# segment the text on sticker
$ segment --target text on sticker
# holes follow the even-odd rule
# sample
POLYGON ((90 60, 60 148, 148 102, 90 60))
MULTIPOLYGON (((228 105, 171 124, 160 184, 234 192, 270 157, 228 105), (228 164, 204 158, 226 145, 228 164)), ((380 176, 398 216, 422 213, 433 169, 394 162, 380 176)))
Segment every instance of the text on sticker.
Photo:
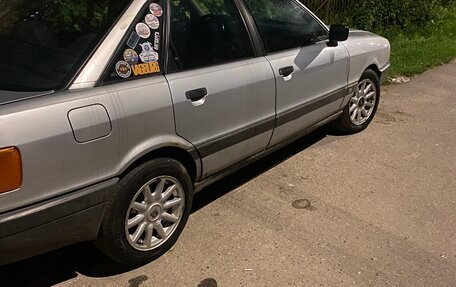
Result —
POLYGON ((148 62, 150 63, 146 63, 134 65, 132 67, 133 72, 135 76, 139 75, 143 75, 160 72, 160 68, 158 62, 148 62))

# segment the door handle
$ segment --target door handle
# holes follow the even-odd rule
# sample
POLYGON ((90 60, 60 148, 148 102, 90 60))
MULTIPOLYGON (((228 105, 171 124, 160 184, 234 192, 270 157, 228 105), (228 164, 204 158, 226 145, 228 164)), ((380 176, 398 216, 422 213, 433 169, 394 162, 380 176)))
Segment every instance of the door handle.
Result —
POLYGON ((193 102, 199 101, 203 99, 204 97, 208 95, 207 89, 205 88, 198 88, 200 89, 191 90, 186 92, 185 94, 187 99, 193 102))
POLYGON ((287 77, 291 75, 294 71, 294 67, 292 66, 289 66, 279 69, 279 74, 284 77, 286 78, 287 77))

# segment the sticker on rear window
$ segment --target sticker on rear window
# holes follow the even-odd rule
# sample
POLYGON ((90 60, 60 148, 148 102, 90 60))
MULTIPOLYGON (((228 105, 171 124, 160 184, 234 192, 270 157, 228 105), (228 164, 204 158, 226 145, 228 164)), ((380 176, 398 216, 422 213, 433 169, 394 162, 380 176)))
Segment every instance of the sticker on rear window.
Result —
POLYGON ((148 62, 150 63, 139 64, 132 66, 132 68, 134 76, 143 75, 149 74, 156 73, 160 72, 160 68, 158 62, 148 62))
POLYGON ((146 39, 150 37, 151 36, 151 32, 148 26, 149 25, 147 25, 143 23, 138 23, 136 26, 136 31, 138 35, 142 38, 146 39))
POLYGON ((132 72, 131 67, 127 62, 123 61, 118 61, 115 68, 117 74, 122 78, 129 78, 132 72))
POLYGON ((126 44, 127 44, 127 46, 133 49, 135 49, 140 39, 140 36, 134 31, 133 31, 126 44))
POLYGON ((128 64, 133 65, 137 64, 139 60, 139 56, 135 50, 131 49, 126 49, 123 54, 124 59, 128 64))
POLYGON ((160 24, 160 23, 157 17, 151 14, 147 14, 145 17, 145 21, 148 27, 149 27, 154 30, 159 28, 160 24))
POLYGON ((163 13, 163 10, 161 6, 160 5, 156 3, 151 3, 149 7, 152 14, 153 14, 157 17, 161 17, 163 13))
POLYGON ((147 63, 151 62, 155 62, 159 60, 159 54, 153 50, 152 45, 150 42, 144 42, 144 43, 139 45, 142 47, 142 51, 139 56, 142 62, 147 63))
POLYGON ((154 50, 158 51, 160 47, 160 34, 159 32, 155 32, 154 35, 154 50))

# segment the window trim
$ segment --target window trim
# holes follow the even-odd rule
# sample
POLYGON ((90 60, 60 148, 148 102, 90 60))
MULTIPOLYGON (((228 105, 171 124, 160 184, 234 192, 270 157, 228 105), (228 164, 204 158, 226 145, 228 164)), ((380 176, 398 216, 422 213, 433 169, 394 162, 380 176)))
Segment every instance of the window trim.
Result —
POLYGON ((252 43, 251 43, 254 49, 255 57, 265 56, 266 54, 265 48, 261 39, 258 28, 244 1, 242 0, 234 0, 236 6, 240 13, 252 43))
POLYGON ((73 81, 68 85, 68 90, 77 90, 91 88, 98 86, 110 64, 112 59, 117 52, 120 44, 119 39, 124 39, 131 27, 136 17, 132 18, 128 15, 132 14, 137 15, 143 9, 148 0, 136 1, 138 0, 132 0, 130 4, 121 14, 116 22, 98 45, 97 47, 93 49, 91 54, 80 68, 80 71, 75 76, 73 81), (97 54, 108 48, 111 54, 101 57, 97 54), (100 60, 101 58, 101 63, 105 65, 102 69, 94 69, 90 67, 100 64, 100 60), (128 22, 128 29, 122 28, 128 22), (116 42, 116 44, 112 44, 111 42, 116 42))
POLYGON ((13 92, 25 93, 29 92, 34 93, 48 94, 63 91, 80 89, 86 83, 82 83, 81 79, 84 77, 81 77, 88 64, 94 57, 94 56, 100 48, 105 43, 107 38, 112 34, 114 29, 118 26, 125 13, 130 9, 136 1, 130 0, 129 1, 112 22, 111 24, 107 24, 104 28, 93 40, 87 47, 85 51, 80 55, 74 65, 62 79, 59 84, 52 89, 48 89, 44 90, 39 89, 27 91, 15 91, 13 92))
POLYGON ((290 0, 293 1, 299 6, 307 12, 311 17, 315 19, 320 26, 328 33, 328 37, 329 35, 329 29, 327 25, 318 17, 308 8, 301 2, 297 0, 290 0))
POLYGON ((77 80, 88 64, 102 45, 106 40, 108 36, 112 33, 114 29, 120 22, 123 16, 128 11, 135 1, 134 0, 130 0, 130 3, 122 10, 113 23, 104 34, 98 41, 87 56, 83 58, 84 60, 77 64, 75 72, 69 77, 68 81, 62 90, 73 90, 73 85, 77 80))
POLYGON ((185 72, 212 67, 222 66, 228 64, 249 60, 264 56, 263 51, 261 51, 257 45, 262 43, 260 42, 256 35, 254 35, 250 29, 248 22, 245 17, 245 12, 249 16, 248 10, 242 11, 247 7, 243 6, 246 5, 240 1, 242 0, 227 0, 232 1, 234 8, 239 14, 245 30, 250 40, 249 42, 253 52, 253 56, 243 58, 225 62, 217 64, 212 64, 185 69, 169 72, 168 67, 169 52, 171 43, 171 12, 170 1, 167 1, 168 19, 167 23, 170 23, 166 26, 170 27, 167 30, 167 46, 165 47, 167 59, 166 60, 165 75, 169 74, 173 74, 185 72))
POLYGON ((168 74, 169 70, 169 60, 171 37, 171 1, 164 1, 166 2, 165 21, 165 27, 163 28, 164 40, 161 44, 163 45, 162 48, 164 60, 163 61, 163 66, 164 75, 168 74))
MULTIPOLYGON (((137 23, 142 22, 144 12, 149 9, 149 6, 152 2, 152 0, 145 0, 145 2, 142 6, 137 12, 133 20, 125 31, 124 35, 118 43, 115 50, 110 57, 109 61, 100 77, 94 87, 102 86, 106 86, 119 83, 126 82, 159 76, 163 76, 165 74, 164 63, 165 63, 164 54, 161 55, 158 62, 162 64, 160 67, 161 71, 156 73, 136 76, 127 78, 121 78, 109 80, 105 80, 110 73, 111 75, 113 65, 118 61, 118 56, 122 51, 126 42, 130 36, 132 31, 134 31, 134 28, 137 23)), ((163 24, 164 25, 162 35, 165 34, 166 25, 167 21, 167 16, 168 12, 164 10, 162 17, 164 17, 163 24)), ((164 51, 164 41, 160 41, 161 51, 164 51)), ((166 3, 170 2, 166 0, 162 1, 166 3)))
MULTIPOLYGON (((237 1, 242 1, 242 4, 245 8, 252 22, 256 36, 259 40, 263 48, 264 56, 277 54, 287 52, 309 46, 324 43, 328 43, 329 39, 322 40, 317 42, 306 44, 273 52, 268 52, 265 45, 260 32, 259 28, 248 7, 244 0, 234 0, 237 1)), ((298 6, 319 24, 327 34, 329 38, 329 30, 322 20, 317 17, 312 11, 307 8, 304 4, 297 0, 287 0, 293 2, 298 6)))

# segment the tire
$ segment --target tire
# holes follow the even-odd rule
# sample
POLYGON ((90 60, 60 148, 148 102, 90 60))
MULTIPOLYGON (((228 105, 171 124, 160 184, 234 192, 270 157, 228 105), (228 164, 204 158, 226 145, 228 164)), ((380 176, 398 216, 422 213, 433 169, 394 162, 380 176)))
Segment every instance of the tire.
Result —
POLYGON ((190 215, 193 195, 193 185, 188 173, 182 164, 172 159, 160 158, 145 163, 131 171, 117 184, 107 205, 98 236, 95 243, 102 252, 120 263, 133 266, 145 264, 159 257, 168 251, 178 239, 190 215))
POLYGON ((380 99, 380 83, 378 75, 372 70, 368 69, 362 75, 349 102, 338 119, 332 123, 332 127, 339 133, 348 135, 358 133, 366 129, 373 119, 377 111, 380 99), (362 94, 363 86, 367 92, 363 93, 362 94))

